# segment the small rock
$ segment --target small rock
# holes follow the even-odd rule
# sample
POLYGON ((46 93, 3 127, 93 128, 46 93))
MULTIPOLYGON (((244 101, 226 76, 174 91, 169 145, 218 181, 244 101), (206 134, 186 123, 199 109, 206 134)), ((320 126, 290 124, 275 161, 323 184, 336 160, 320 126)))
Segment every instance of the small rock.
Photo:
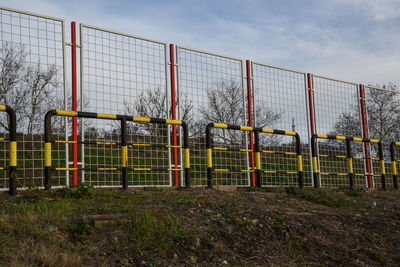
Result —
POLYGON ((376 202, 374 200, 371 204, 371 207, 376 207, 376 202))
POLYGON ((56 226, 50 225, 47 227, 47 231, 52 232, 59 230, 58 229, 56 226))
POLYGON ((207 213, 211 213, 212 211, 209 209, 208 209, 203 210, 207 213))
POLYGON ((198 237, 196 237, 195 242, 195 248, 199 248, 201 245, 200 238, 198 237))
POLYGON ((192 262, 193 263, 197 263, 197 257, 195 256, 190 256, 190 258, 192 262))
POLYGON ((253 219, 252 222, 253 224, 257 224, 258 223, 258 219, 253 219))
POLYGON ((222 264, 224 265, 228 265, 228 262, 225 260, 223 260, 222 264))

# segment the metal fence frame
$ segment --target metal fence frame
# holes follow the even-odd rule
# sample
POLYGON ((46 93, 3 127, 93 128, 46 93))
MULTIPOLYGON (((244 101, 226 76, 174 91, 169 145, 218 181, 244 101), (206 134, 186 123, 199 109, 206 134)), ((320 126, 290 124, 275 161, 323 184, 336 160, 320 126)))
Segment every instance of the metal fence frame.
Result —
MULTIPOLYGON (((295 154, 297 159, 297 172, 293 172, 285 171, 284 174, 292 174, 296 173, 298 176, 298 183, 300 188, 303 188, 304 183, 303 178, 303 168, 301 148, 301 142, 299 134, 296 132, 280 130, 269 129, 263 128, 254 128, 255 138, 255 150, 254 148, 256 167, 256 181, 257 187, 262 188, 262 166, 261 155, 260 155, 263 151, 260 150, 259 137, 259 133, 263 133, 292 136, 296 138, 296 150, 295 154)), ((277 173, 277 171, 263 171, 269 173, 273 173, 273 172, 277 173)), ((274 151, 267 151, 272 152, 277 153, 274 151)))
MULTIPOLYGON (((309 93, 312 91, 308 88, 307 77, 307 73, 300 71, 281 67, 255 62, 251 62, 251 73, 252 95, 252 100, 253 104, 252 109, 254 124, 256 128, 260 127, 257 120, 258 116, 257 111, 257 102, 262 101, 257 90, 263 89, 269 91, 274 92, 274 97, 270 97, 267 99, 273 99, 274 102, 283 97, 284 104, 292 107, 299 106, 297 102, 305 100, 300 109, 305 114, 299 115, 297 110, 289 114, 292 118, 297 116, 302 117, 303 121, 295 126, 301 126, 306 135, 309 135, 304 139, 308 144, 308 158, 311 163, 311 149, 310 142, 313 122, 313 117, 310 113, 310 108, 312 108, 312 99, 309 99, 309 93), (258 79, 267 79, 257 74, 255 70, 257 65, 260 68, 264 68, 269 70, 268 74, 275 77, 267 80, 273 84, 267 84, 268 88, 259 88, 255 85, 258 83, 258 79), (283 87, 291 91, 291 95, 295 95, 295 97, 291 99, 287 99, 287 92, 280 94, 283 87), (296 97, 301 96, 303 100, 296 97), (298 83, 302 81, 303 84, 298 83)), ((307 170, 303 174, 309 182, 305 181, 305 186, 313 186, 312 169, 307 170)), ((291 183, 286 186, 294 186, 298 183, 291 183)), ((295 131, 298 132, 297 128, 295 131)))
MULTIPOLYGON (((183 146, 185 158, 185 165, 184 169, 167 169, 167 171, 184 171, 186 188, 190 186, 190 158, 188 134, 188 129, 187 124, 183 121, 158 118, 151 118, 131 116, 124 115, 82 112, 63 110, 51 110, 46 113, 44 121, 45 125, 45 139, 44 143, 45 151, 44 163, 45 183, 45 187, 47 190, 51 189, 51 173, 52 169, 62 171, 78 171, 78 168, 52 168, 51 158, 52 144, 53 142, 58 143, 75 144, 79 141, 72 141, 52 140, 51 131, 51 118, 54 116, 75 117, 86 118, 112 120, 119 120, 121 123, 121 141, 119 144, 121 148, 121 162, 122 182, 122 186, 125 191, 128 187, 128 146, 126 128, 126 122, 129 121, 144 123, 149 123, 175 125, 180 125, 184 131, 184 141, 183 146)), ((99 168, 94 171, 115 171, 119 168, 99 168)), ((151 168, 132 168, 133 171, 151 171, 151 168)), ((108 143, 102 143, 102 145, 117 145, 113 142, 108 143)), ((90 144, 90 142, 81 141, 80 144, 90 144)), ((172 146, 166 145, 167 148, 172 146)))
MULTIPOLYGON (((7 140, 9 141, 9 164, 8 168, 9 172, 9 194, 13 196, 17 195, 17 184, 18 180, 17 173, 17 143, 16 120, 16 114, 14 110, 10 107, 6 105, 0 105, 0 112, 6 112, 8 115, 9 139, 1 138, 0 139, 4 141, 7 140)), ((0 167, 1 170, 8 170, 4 167, 0 167)))
MULTIPOLYGON (((354 94, 352 98, 345 98, 351 106, 346 106, 346 110, 350 108, 350 112, 355 112, 357 116, 358 129, 357 136, 364 136, 365 123, 363 123, 363 104, 361 96, 362 91, 359 88, 359 84, 338 79, 330 78, 325 76, 319 75, 308 74, 308 80, 310 91, 310 98, 313 104, 311 113, 313 117, 310 116, 310 121, 313 123, 312 128, 314 128, 313 135, 320 133, 320 127, 322 127, 322 133, 326 133, 327 130, 322 125, 329 121, 327 118, 321 119, 320 117, 324 110, 328 110, 329 108, 326 103, 319 103, 321 98, 325 98, 324 92, 332 93, 332 88, 337 88, 342 91, 354 94), (356 110, 351 110, 351 108, 356 108, 356 110), (320 83, 316 81, 320 79, 320 83), (323 107, 323 110, 319 109, 323 107)), ((368 165, 367 166, 368 157, 364 156, 368 154, 368 146, 364 146, 362 153, 363 153, 363 157, 354 157, 354 159, 361 160, 363 161, 353 168, 361 168, 362 164, 362 172, 365 173, 365 181, 358 181, 358 184, 363 184, 370 187, 368 181, 369 173, 366 172, 368 165)), ((333 111, 338 112, 336 105, 334 110, 329 110, 329 114, 333 114, 333 111)), ((319 176, 319 185, 322 185, 321 176, 319 176)), ((317 158, 318 166, 320 166, 320 157, 317 158)), ((331 98, 329 104, 334 104, 331 98)), ((328 183, 328 186, 337 186, 328 183)), ((339 112, 343 114, 344 109, 339 112)), ((340 101, 336 103, 344 104, 340 101)), ((344 185, 339 182, 339 186, 344 185)), ((341 134, 345 136, 350 134, 341 134)), ((334 100, 338 99, 337 97, 333 99, 334 100)), ((343 99, 342 95, 339 96, 343 99)), ((322 162, 326 163, 325 160, 322 162)), ((315 187, 315 179, 314 182, 315 187)))
MULTIPOLYGON (((142 41, 151 44, 162 46, 164 51, 162 56, 165 67, 163 69, 164 74, 162 76, 166 83, 161 86, 165 86, 165 111, 167 115, 167 118, 171 118, 171 111, 173 111, 173 107, 171 107, 171 86, 168 73, 168 64, 169 64, 167 56, 168 52, 168 47, 167 43, 154 40, 133 35, 110 30, 84 24, 80 24, 80 83, 81 87, 80 104, 84 112, 85 110, 85 93, 91 91, 85 88, 85 59, 84 52, 86 48, 84 29, 96 31, 108 34, 117 36, 121 38, 126 38, 135 42, 135 48, 136 46, 136 41, 140 42, 142 41)), ((177 166, 176 161, 172 163, 172 157, 171 148, 168 148, 168 161, 170 166, 174 165, 177 166)), ((83 145, 82 144, 81 155, 81 163, 83 167, 85 164, 85 154, 83 145)), ((171 125, 168 125, 168 133, 167 131, 168 144, 171 145, 171 125)), ((82 119, 81 126, 81 135, 85 137, 85 131, 84 122, 82 119)), ((96 109, 96 113, 98 111, 102 112, 113 113, 113 111, 107 110, 100 110, 96 109)), ((170 185, 172 185, 172 175, 170 172, 169 175, 170 185)), ((146 90, 135 89, 135 91, 140 92, 146 92, 146 90)), ((142 71, 146 71, 143 66, 142 71)), ((177 138, 174 136, 174 140, 177 138)), ((147 186, 144 183, 143 186, 147 186)), ((153 184, 148 186, 154 186, 153 184)), ((122 80, 124 81, 124 77, 122 80)), ((84 171, 83 176, 84 178, 84 171)))
MULTIPOLYGON (((249 95, 249 90, 245 90, 245 73, 244 64, 242 59, 218 54, 210 52, 179 46, 175 46, 176 53, 175 54, 175 60, 177 68, 176 75, 177 90, 176 94, 178 98, 177 107, 178 115, 178 119, 183 119, 181 99, 183 102, 184 81, 183 76, 185 75, 184 66, 184 60, 183 51, 190 53, 196 54, 197 58, 206 57, 212 58, 215 62, 208 63, 215 69, 207 70, 211 73, 206 74, 202 73, 200 75, 201 78, 205 78, 208 83, 209 76, 219 75, 218 74, 229 76, 228 74, 222 72, 226 68, 228 73, 229 71, 230 64, 226 62, 234 62, 240 66, 240 74, 236 76, 230 72, 231 77, 235 77, 238 78, 238 84, 240 79, 240 85, 242 90, 243 112, 242 124, 246 124, 249 117, 248 110, 249 101, 251 101, 252 95, 249 95), (218 65, 218 61, 225 61, 226 65, 223 67, 218 65), (221 73, 218 73, 217 68, 221 69, 221 73)), ((201 147, 192 149, 193 159, 207 160, 206 157, 200 156, 196 156, 196 152, 204 151, 203 147, 207 144, 200 142, 190 142, 194 146, 198 145, 201 147)), ((198 179, 192 175, 192 180, 195 185, 208 185, 207 179, 202 178, 198 179)), ((194 160, 194 165, 200 166, 200 171, 192 170, 193 173, 198 173, 202 177, 206 177, 207 169, 200 165, 196 164, 196 160, 194 160)), ((252 146, 253 142, 249 142, 246 146, 252 146)), ((196 60, 195 63, 201 65, 202 63, 196 60)), ((198 99, 201 97, 197 95, 196 98, 198 99)), ((200 87, 204 85, 202 82, 200 87)), ((198 68, 204 71, 201 67, 198 68)), ((248 159, 248 164, 251 164, 248 159)), ((249 82, 250 77, 247 78, 249 82)), ((190 82, 194 82, 191 79, 190 82)))
MULTIPOLYGON (((38 49, 44 48, 47 52, 39 52, 32 58, 47 57, 47 64, 52 61, 52 56, 63 71, 57 76, 62 78, 62 90, 64 95, 63 105, 66 110, 69 104, 69 97, 72 96, 72 109, 77 112, 77 67, 79 58, 80 70, 80 110, 85 111, 85 71, 86 61, 85 51, 89 53, 83 29, 89 29, 115 35, 121 38, 130 38, 135 41, 135 47, 145 47, 146 45, 136 45, 136 41, 142 41, 150 44, 163 46, 156 52, 163 51, 158 55, 157 70, 161 69, 159 77, 163 92, 165 87, 165 110, 168 118, 173 120, 182 119, 182 106, 184 86, 182 78, 184 74, 183 66, 184 62, 183 51, 197 54, 191 60, 192 64, 203 64, 201 57, 206 56, 211 57, 208 68, 194 68, 198 72, 193 74, 205 78, 205 85, 209 80, 215 81, 213 75, 232 77, 240 83, 242 94, 243 124, 249 125, 244 127, 257 127, 257 106, 255 102, 259 99, 255 87, 255 81, 259 78, 254 72, 254 66, 258 65, 278 70, 291 72, 304 75, 305 93, 305 107, 306 111, 310 161, 307 165, 313 166, 311 136, 318 134, 318 127, 321 122, 317 110, 322 106, 318 100, 319 88, 315 84, 315 79, 324 79, 337 83, 342 83, 353 86, 357 93, 352 101, 357 105, 358 121, 360 125, 360 134, 364 140, 375 140, 369 138, 371 134, 368 116, 368 107, 367 90, 371 89, 386 91, 390 90, 355 83, 264 64, 241 59, 174 45, 163 42, 118 32, 84 24, 80 24, 80 45, 76 40, 75 22, 71 22, 71 44, 65 41, 65 21, 62 19, 4 7, 0 7, 0 26, 6 25, 2 34, 17 44, 31 44, 31 39, 38 43, 32 44, 38 49), (71 46, 72 66, 72 94, 68 91, 66 55, 66 46, 71 46), (33 30, 39 32, 27 35, 23 30, 33 30), (3 19, 2 11, 10 17, 9 22, 3 19), (49 49, 54 49, 54 56, 50 55, 49 49), (76 48, 80 48, 80 57, 76 52, 76 48), (21 23, 25 19, 29 24, 21 23), (55 43, 48 45, 49 40, 55 43), (38 33, 42 30, 46 35, 38 33), (55 29, 49 28, 50 23, 55 29), (233 73, 233 69, 238 72, 233 73)), ((186 152, 182 149, 178 152, 178 145, 184 143, 184 133, 179 129, 179 141, 176 125, 169 123, 167 127, 168 149, 168 160, 170 185, 182 185, 186 182, 182 173, 179 183, 179 169, 183 166, 186 152)), ((28 179, 26 170, 32 171, 32 183, 34 187, 39 179, 36 172, 44 168, 35 166, 37 161, 34 155, 32 159, 28 157, 34 150, 19 149, 19 153, 24 155, 18 171, 24 173, 18 181, 22 182, 20 189, 26 189, 28 179)), ((74 143, 72 162, 70 162, 67 142, 64 150, 59 149, 59 153, 65 155, 65 173, 59 175, 58 187, 69 185, 70 171, 73 171, 73 187, 77 182, 77 168, 78 164, 77 149, 78 143, 74 143)), ((363 141, 362 157, 352 157, 363 160, 365 186, 370 188, 375 187, 374 162, 370 155, 373 151, 370 147, 369 142, 363 141)), ((255 167, 253 131, 246 131, 246 148, 250 153, 246 154, 247 167, 253 171, 248 174, 248 179, 251 186, 256 186, 255 175, 255 167)), ((73 141, 77 141, 77 124, 76 117, 72 118, 72 134, 70 132, 68 118, 64 120, 64 126, 65 133, 61 131, 57 135, 63 135, 67 141, 72 136, 73 141)), ((81 166, 85 168, 85 150, 82 142, 81 147, 81 166)), ((21 144, 24 148, 26 142, 36 143, 36 139, 28 140, 24 132, 21 144)), ((81 134, 84 142, 85 136, 84 119, 81 119, 81 134)), ((15 182, 10 180, 10 193, 14 193, 16 189, 15 182)), ((392 162, 393 177, 397 177, 397 171, 392 162)), ((150 89, 134 89, 140 92, 146 92, 150 89)), ((205 180, 198 178, 197 184, 202 184, 205 180)), ((393 182, 394 187, 398 187, 396 178, 393 182)), ((311 179, 311 186, 315 186, 315 180, 311 179)), ((28 63, 37 63, 35 58, 28 63)), ((189 82, 204 82, 196 79, 189 82)), ((208 88, 203 85, 196 89, 208 88)), ((101 112, 110 113, 104 110, 95 110, 101 112)), ((137 68, 144 70, 144 65, 137 68)), ((0 187, 0 192, 7 189, 0 187)), ((142 81, 141 87, 147 83, 142 81)), ((314 171, 311 167, 312 178, 314 171)), ((84 179, 84 170, 81 175, 84 179)), ((44 136, 40 133, 42 141, 44 136)), ((147 53, 137 52, 142 55, 147 53)), ((123 41, 119 45, 124 45, 123 41)), ((203 173, 202 168, 199 173, 203 173)))
POLYGON ((398 160, 396 159, 395 152, 395 148, 396 146, 400 146, 400 142, 392 142, 390 145, 390 152, 392 168, 393 184, 395 189, 397 189, 399 188, 398 183, 397 171, 396 164, 398 160))
MULTIPOLYGON (((207 187, 213 189, 212 178, 213 171, 228 172, 236 171, 248 173, 253 173, 254 169, 241 170, 219 169, 214 169, 212 162, 212 150, 216 150, 218 148, 212 147, 212 143, 211 130, 213 128, 225 129, 243 131, 249 132, 253 131, 253 127, 247 126, 234 125, 222 123, 209 123, 206 127, 206 144, 207 166, 207 187)), ((239 149, 239 151, 244 152, 255 152, 251 149, 239 149)), ((218 150, 224 150, 228 151, 230 148, 223 148, 219 147, 218 150)), ((250 180, 249 183, 250 185, 250 180)))
MULTIPOLYGON (((338 140, 345 141, 346 145, 346 156, 343 156, 347 159, 347 163, 348 173, 335 173, 335 175, 342 176, 348 176, 349 180, 350 189, 354 189, 354 177, 358 175, 365 176, 365 173, 360 174, 354 173, 353 168, 353 157, 350 142, 374 143, 378 144, 379 155, 380 167, 380 174, 382 186, 382 189, 386 190, 386 178, 385 165, 383 155, 383 150, 382 141, 375 139, 368 139, 356 137, 342 136, 329 135, 319 134, 314 134, 311 139, 312 145, 312 154, 313 158, 312 161, 313 167, 313 171, 314 187, 321 187, 320 180, 319 176, 322 174, 319 169, 318 156, 317 139, 323 139, 338 140)), ((330 173, 326 173, 326 175, 330 175, 330 173)))
MULTIPOLYGON (((54 59, 62 58, 60 78, 62 76, 62 86, 59 87, 63 92, 63 104, 65 108, 68 104, 68 87, 66 75, 66 52, 65 29, 65 23, 64 19, 54 17, 30 12, 0 6, 0 12, 10 12, 12 17, 18 17, 19 19, 15 26, 18 32, 14 33, 20 37, 20 42, 11 41, 16 44, 26 44, 21 40, 24 38, 29 40, 29 48, 34 45, 39 49, 46 50, 46 52, 41 51, 37 53, 36 57, 44 56, 48 59, 52 57, 48 55, 49 48, 48 41, 54 41, 54 50, 62 51, 60 55, 55 55, 54 59), (48 25, 52 25, 51 24, 59 30, 60 39, 55 38, 56 34, 57 33, 53 32, 54 37, 48 37, 48 25), (46 36, 44 37, 39 34, 44 31, 46 32, 46 36), (31 44, 33 39, 37 39, 35 44, 31 44), (37 31, 37 35, 36 33, 31 34, 31 31, 37 31), (36 21, 36 25, 32 24, 36 21), (41 29, 44 27, 45 25, 45 30, 41 29), (27 35, 26 31, 30 32, 27 35)), ((35 151, 31 151, 19 150, 24 155, 19 164, 18 173, 24 172, 17 181, 20 183, 20 189, 24 189, 28 188, 27 181, 33 181, 28 187, 34 187, 43 188, 42 186, 38 186, 36 181, 43 181, 40 177, 35 177, 35 173, 42 170, 42 166, 36 167, 34 162, 37 162, 42 165, 43 159, 37 161, 36 158, 26 159, 25 155, 28 153, 34 154, 35 151), (27 173, 29 170, 33 173, 32 180, 28 180, 27 173)), ((25 140, 25 133, 22 139, 18 143, 25 147, 26 142, 42 144, 43 136, 40 132, 41 140, 38 142, 34 140, 25 140)), ((69 184, 69 176, 67 171, 64 176, 59 178, 65 177, 65 184, 60 184, 56 187, 62 187, 69 184)), ((68 167, 68 150, 65 148, 65 166, 68 167)), ((65 138, 68 138, 68 125, 65 119, 65 138)), ((39 63, 40 59, 37 61, 29 61, 29 63, 39 63)), ((0 188, 0 192, 6 189, 4 188, 0 188)), ((11 24, 11 31, 13 31, 13 25, 11 24)), ((30 57, 33 55, 28 53, 27 55, 30 57)), ((39 148, 42 152, 43 147, 39 148)))

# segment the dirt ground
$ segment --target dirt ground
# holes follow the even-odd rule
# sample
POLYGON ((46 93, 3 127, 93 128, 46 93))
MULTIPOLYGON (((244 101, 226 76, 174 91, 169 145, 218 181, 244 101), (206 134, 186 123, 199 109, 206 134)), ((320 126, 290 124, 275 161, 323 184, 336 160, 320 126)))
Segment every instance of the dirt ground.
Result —
POLYGON ((281 188, 257 190, 246 189, 227 191, 194 188, 186 190, 165 189, 135 190, 125 192, 118 190, 90 190, 80 194, 73 190, 67 189, 47 193, 39 192, 28 192, 16 198, 2 196, 0 200, 1 209, 0 214, 0 258, 2 265, 39 266, 127 266, 131 265, 154 266, 259 266, 282 265, 328 265, 365 266, 400 265, 400 191, 363 191, 281 188))

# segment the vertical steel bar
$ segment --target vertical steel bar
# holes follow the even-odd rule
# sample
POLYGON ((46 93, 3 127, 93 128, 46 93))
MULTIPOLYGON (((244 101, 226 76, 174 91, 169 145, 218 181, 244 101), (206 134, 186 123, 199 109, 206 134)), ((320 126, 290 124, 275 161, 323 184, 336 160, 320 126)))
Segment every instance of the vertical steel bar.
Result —
POLYGON ((17 195, 17 187, 16 183, 17 175, 17 144, 16 121, 16 114, 14 110, 8 106, 2 106, 8 114, 9 137, 9 148, 10 154, 9 169, 9 194, 13 196, 17 195))
POLYGON ((395 189, 398 189, 398 185, 397 170, 396 165, 395 150, 396 142, 392 142, 390 145, 390 153, 392 165, 392 169, 393 183, 395 189))
POLYGON ((300 137, 298 133, 295 134, 296 144, 296 148, 298 171, 298 177, 299 181, 298 181, 300 189, 301 187, 302 189, 304 185, 303 168, 302 158, 301 147, 301 142, 300 137))
POLYGON ((256 176, 256 185, 259 189, 260 188, 262 187, 261 166, 260 144, 259 141, 259 129, 257 128, 258 129, 254 129, 254 133, 255 147, 254 146, 255 158, 256 168, 255 172, 256 176))
POLYGON ((211 142, 212 144, 211 137, 211 130, 214 124, 212 123, 211 123, 207 125, 206 130, 206 144, 207 162, 207 185, 209 189, 212 189, 213 188, 212 181, 212 174, 213 170, 212 165, 212 149, 211 142))
MULTIPOLYGON (((365 96, 365 92, 364 87, 361 83, 359 86, 360 93, 361 111, 362 124, 363 132, 363 137, 364 139, 368 139, 368 135, 366 117, 365 96)), ((369 148, 369 143, 365 142, 364 143, 365 157, 367 172, 367 178, 368 188, 372 188, 373 186, 372 182, 371 169, 370 159, 369 148)))
MULTIPOLYGON (((73 20, 71 23, 71 41, 72 45, 71 48, 71 52, 72 60, 71 58, 72 68, 72 110, 77 112, 77 71, 76 42, 76 24, 73 20)), ((73 147, 73 168, 77 169, 78 165, 77 163, 78 159, 78 144, 74 142, 73 147)), ((73 141, 77 142, 77 118, 73 116, 72 129, 73 141)), ((78 182, 78 174, 77 170, 73 170, 73 187, 75 188, 78 182)))
POLYGON ((317 141, 315 138, 315 145, 312 138, 314 137, 315 133, 315 128, 314 113, 315 107, 314 109, 313 96, 312 75, 309 73, 307 73, 307 85, 308 93, 309 115, 309 119, 311 134, 310 146, 311 150, 312 166, 312 175, 313 177, 312 182, 314 187, 319 187, 321 184, 320 177, 318 171, 318 158, 313 154, 318 152, 317 151, 317 141), (313 172, 317 171, 317 173, 313 172))
MULTIPOLYGON (((175 76, 175 72, 174 51, 174 45, 170 44, 169 50, 170 54, 170 68, 171 90, 171 101, 172 119, 176 121, 176 105, 175 76)), ((173 143, 174 147, 173 149, 174 161, 175 169, 179 168, 178 167, 178 151, 176 145, 177 147, 177 130, 176 125, 173 125, 173 143)), ((179 186, 179 182, 178 171, 174 170, 174 184, 175 186, 179 186)))
POLYGON ((317 141, 317 136, 315 133, 311 138, 312 159, 313 178, 314 187, 316 188, 320 187, 320 183, 319 174, 317 156, 318 158, 317 141))
POLYGON ((347 136, 345 141, 346 145, 346 155, 348 163, 348 173, 350 188, 352 191, 354 188, 354 181, 353 164, 353 159, 351 149, 351 145, 350 140, 347 136))
POLYGON ((309 72, 307 75, 308 94, 309 107, 310 111, 309 115, 310 115, 311 136, 313 136, 315 133, 314 116, 314 109, 312 87, 312 82, 311 75, 309 72))
MULTIPOLYGON (((63 69, 64 99, 64 109, 68 109, 68 95, 67 74, 66 54, 65 29, 65 23, 63 19, 62 22, 62 41, 63 47, 62 45, 63 53, 63 69)), ((65 167, 68 168, 69 166, 69 149, 68 144, 65 144, 65 167)), ((68 139, 69 130, 68 123, 68 118, 64 118, 65 126, 65 137, 67 141, 68 139)), ((69 172, 67 169, 66 174, 66 178, 65 185, 69 187, 69 172)))
POLYGON ((184 168, 185 180, 185 184, 186 188, 189 188, 190 186, 190 161, 189 142, 189 138, 188 125, 184 122, 182 122, 182 125, 184 134, 183 145, 185 161, 184 168))
POLYGON ((127 190, 128 186, 128 173, 127 169, 128 161, 127 139, 126 128, 126 119, 124 116, 121 120, 121 154, 122 174, 122 185, 124 190, 127 190))
POLYGON ((380 163, 380 171, 381 177, 382 189, 385 190, 386 190, 386 181, 385 166, 383 152, 383 146, 381 141, 379 141, 378 146, 378 151, 380 163))
MULTIPOLYGON (((81 105, 79 110, 84 111, 84 103, 85 99, 84 94, 84 80, 83 59, 84 53, 83 48, 84 50, 83 41, 83 27, 81 23, 80 25, 80 33, 79 31, 80 37, 80 105, 81 105)), ((81 147, 81 165, 82 169, 86 168, 85 167, 85 146, 82 142, 81 147)), ((81 118, 81 140, 84 141, 85 137, 84 118, 81 118)), ((85 180, 85 171, 83 170, 81 172, 81 182, 83 183, 85 180)))
MULTIPOLYGON (((247 87, 247 91, 248 111, 248 126, 253 127, 253 123, 252 112, 253 111, 252 106, 252 97, 251 78, 252 80, 251 71, 250 60, 246 60, 246 67, 247 87)), ((250 152, 251 158, 250 156, 251 164, 251 171, 252 169, 251 178, 251 186, 256 186, 255 180, 255 176, 254 169, 255 171, 254 156, 254 150, 253 135, 253 131, 249 132, 250 146, 250 150, 253 150, 250 152)))

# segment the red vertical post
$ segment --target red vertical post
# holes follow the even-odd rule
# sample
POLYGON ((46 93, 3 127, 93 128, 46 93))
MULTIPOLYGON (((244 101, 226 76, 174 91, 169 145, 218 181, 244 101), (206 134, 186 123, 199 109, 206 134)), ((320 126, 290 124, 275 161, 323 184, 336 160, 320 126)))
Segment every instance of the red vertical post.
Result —
POLYGON ((313 95, 312 90, 313 90, 312 85, 312 78, 310 73, 307 73, 307 81, 308 93, 309 107, 310 121, 311 135, 314 135, 315 133, 314 113, 313 95))
MULTIPOLYGON (((76 24, 73 20, 73 22, 71 22, 71 39, 72 47, 71 45, 72 65, 72 110, 77 111, 77 69, 76 46, 76 24)), ((78 166, 77 162, 78 160, 78 149, 77 143, 73 143, 73 168, 77 168, 78 166)), ((77 118, 75 117, 73 118, 72 129, 73 141, 77 141, 77 118)), ((77 170, 73 170, 73 187, 75 188, 78 182, 78 174, 77 170)))
MULTIPOLYGON (((367 124, 366 117, 365 96, 365 92, 363 84, 359 84, 360 98, 361 115, 363 131, 363 138, 368 138, 367 124)), ((368 176, 368 181, 367 179, 368 187, 368 188, 372 188, 372 183, 371 170, 370 159, 369 150, 369 146, 367 142, 364 142, 364 145, 366 165, 368 176)))
MULTIPOLYGON (((172 104, 171 102, 172 118, 174 120, 176 120, 176 98, 175 77, 175 72, 174 51, 174 45, 170 43, 169 51, 170 49, 170 68, 171 90, 171 94, 172 104)), ((178 151, 176 145, 177 147, 177 132, 176 125, 173 125, 173 152, 175 168, 176 170, 178 167, 178 151)), ((179 180, 178 171, 174 170, 174 184, 175 186, 179 186, 179 180)))
MULTIPOLYGON (((253 126, 253 122, 252 111, 253 113, 252 104, 252 95, 251 80, 252 78, 251 73, 251 69, 250 60, 246 60, 246 64, 247 90, 248 110, 248 126, 254 127, 253 126)), ((254 154, 254 147, 253 136, 253 132, 249 132, 250 144, 250 150, 252 150, 251 155, 251 171, 252 169, 251 176, 251 186, 254 187, 256 186, 255 181, 255 176, 254 169, 255 171, 254 154)))

